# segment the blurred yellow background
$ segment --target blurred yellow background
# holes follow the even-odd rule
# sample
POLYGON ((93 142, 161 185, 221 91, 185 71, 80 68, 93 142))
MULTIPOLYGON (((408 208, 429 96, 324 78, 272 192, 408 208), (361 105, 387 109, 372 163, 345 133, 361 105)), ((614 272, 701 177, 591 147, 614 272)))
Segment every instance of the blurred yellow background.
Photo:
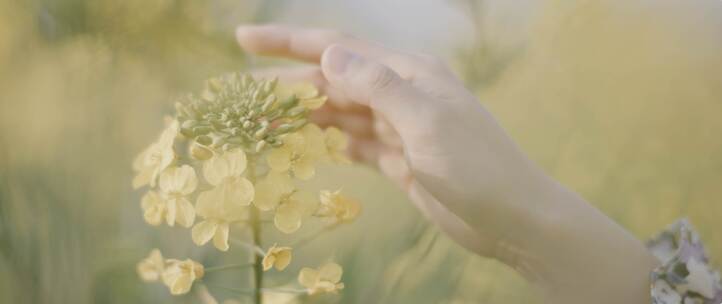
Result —
MULTIPOLYGON (((162 286, 142 284, 135 274, 135 263, 156 246, 171 256, 219 261, 219 254, 193 247, 188 233, 168 228, 152 229, 142 221, 138 192, 131 189, 131 160, 162 129, 162 116, 171 112, 173 97, 200 88, 204 79, 218 74, 280 62, 246 56, 234 45, 233 30, 235 24, 278 21, 339 28, 400 47, 414 48, 444 56, 527 152, 551 174, 580 193, 639 237, 645 239, 677 218, 687 215, 699 230, 717 266, 722 259, 722 201, 722 25, 722 1, 627 0, 581 1, 441 1, 303 1, 62 0, 0 1, 0 303, 199 303, 193 295, 172 299, 162 286)), ((364 202, 364 215, 356 222, 316 241, 298 256, 312 265, 331 255, 344 266, 346 289, 341 295, 316 298, 315 303, 538 303, 538 294, 516 274, 497 263, 469 255, 436 231, 409 205, 403 195, 371 169, 361 166, 350 168, 325 168, 321 181, 343 187, 364 202)), ((230 285, 244 283, 232 273, 221 279, 230 285)), ((269 280, 281 283, 294 279, 277 274, 269 280)), ((220 300, 232 297, 227 292, 211 290, 220 300)))

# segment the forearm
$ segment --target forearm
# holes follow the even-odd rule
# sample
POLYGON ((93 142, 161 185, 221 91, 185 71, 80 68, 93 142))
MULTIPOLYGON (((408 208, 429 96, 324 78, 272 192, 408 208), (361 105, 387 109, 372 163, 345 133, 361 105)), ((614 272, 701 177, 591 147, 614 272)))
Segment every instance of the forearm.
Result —
POLYGON ((534 258, 529 261, 530 267, 539 277, 538 283, 548 294, 551 303, 650 303, 650 285, 649 274, 658 263, 642 243, 629 233, 578 195, 546 177, 539 191, 527 194, 527 199, 532 200, 541 208, 540 212, 541 218, 538 233, 521 246, 534 254, 534 258))

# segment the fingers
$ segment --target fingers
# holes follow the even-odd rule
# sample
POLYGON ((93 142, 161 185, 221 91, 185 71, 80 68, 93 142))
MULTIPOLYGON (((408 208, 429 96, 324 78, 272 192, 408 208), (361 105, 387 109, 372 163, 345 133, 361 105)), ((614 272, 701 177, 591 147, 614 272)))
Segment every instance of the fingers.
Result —
POLYGON ((418 63, 415 56, 386 48, 377 44, 360 40, 334 31, 319 29, 294 28, 280 25, 245 25, 237 27, 236 34, 237 40, 241 47, 250 52, 262 55, 276 56, 315 63, 319 63, 323 52, 330 46, 336 44, 342 45, 365 56, 381 61, 395 69, 404 76, 411 75, 418 63))
POLYGON ((299 66, 295 67, 274 67, 259 69, 250 71, 254 78, 259 78, 270 79, 278 77, 280 81, 289 83, 302 82, 307 82, 312 84, 323 91, 328 84, 321 71, 320 67, 316 66, 299 66))
POLYGON ((331 86, 336 87, 350 99, 361 104, 367 105, 384 116, 403 137, 410 136, 423 130, 421 122, 427 121, 438 113, 439 103, 435 102, 413 87, 393 70, 377 61, 364 57, 343 47, 335 45, 330 47, 325 51, 321 61, 322 72, 331 86))

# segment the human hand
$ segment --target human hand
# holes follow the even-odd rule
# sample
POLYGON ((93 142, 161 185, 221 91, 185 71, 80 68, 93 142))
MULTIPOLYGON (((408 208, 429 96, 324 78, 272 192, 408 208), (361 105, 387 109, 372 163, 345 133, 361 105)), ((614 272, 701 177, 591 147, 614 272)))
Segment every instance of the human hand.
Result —
MULTIPOLYGON (((314 63, 321 66, 279 69, 265 72, 287 80, 300 80, 314 82, 330 99, 316 118, 321 124, 338 125, 352 136, 352 156, 376 166, 407 192, 411 200, 452 238, 473 252, 502 261, 551 290, 578 290, 577 294, 564 296, 565 301, 589 300, 589 295, 607 293, 611 287, 619 289, 617 296, 629 298, 639 293, 639 281, 626 293, 624 280, 616 280, 621 271, 630 269, 622 259, 631 258, 638 268, 648 269, 648 255, 641 244, 577 196, 550 179, 525 156, 494 119, 441 61, 428 55, 402 52, 327 30, 295 29, 279 26, 244 26, 237 31, 238 42, 245 49, 256 54, 279 56, 314 63), (605 269, 592 271, 588 268, 590 261, 605 269), (627 246, 622 252, 608 253, 615 246, 627 246)), ((633 276, 647 278, 648 270, 633 276)))

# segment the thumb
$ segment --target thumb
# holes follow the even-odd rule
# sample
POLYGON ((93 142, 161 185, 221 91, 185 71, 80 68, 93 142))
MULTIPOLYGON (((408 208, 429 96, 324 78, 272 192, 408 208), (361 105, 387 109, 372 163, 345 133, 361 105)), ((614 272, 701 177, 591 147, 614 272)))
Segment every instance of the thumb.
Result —
POLYGON ((434 112, 434 103, 424 94, 411 86, 409 82, 403 79, 392 69, 370 58, 364 57, 352 51, 334 44, 325 50, 321 59, 321 65, 323 73, 330 85, 339 90, 348 98, 355 102, 368 106, 385 117, 403 137, 420 121, 425 113, 429 114, 434 112))

